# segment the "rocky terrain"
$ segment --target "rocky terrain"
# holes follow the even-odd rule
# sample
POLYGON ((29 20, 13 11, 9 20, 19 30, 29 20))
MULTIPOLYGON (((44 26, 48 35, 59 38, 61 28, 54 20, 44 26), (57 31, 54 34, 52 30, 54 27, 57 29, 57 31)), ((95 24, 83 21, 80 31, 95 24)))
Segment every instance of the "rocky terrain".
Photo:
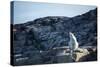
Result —
MULTIPOLYGON (((12 49, 13 49, 12 55, 14 55, 13 60, 14 58, 14 65, 19 65, 34 64, 38 64, 55 63, 71 62, 86 61, 93 61, 97 60, 97 50, 96 52, 97 46, 96 48, 97 44, 97 9, 94 9, 84 14, 73 17, 69 18, 71 17, 57 16, 50 16, 36 19, 32 21, 29 21, 25 23, 20 24, 16 24, 12 25, 13 29, 13 45, 12 49), (68 46, 69 38, 69 32, 70 32, 74 33, 79 43, 79 47, 84 47, 82 46, 88 47, 86 46, 91 46, 95 47, 95 51, 91 48, 80 48, 78 53, 74 52, 76 53, 72 56, 78 56, 73 60, 72 58, 68 58, 70 57, 69 54, 61 55, 62 56, 58 55, 57 57, 57 54, 60 53, 56 51, 60 50, 58 51, 62 51, 62 49, 59 47, 68 46), (58 50, 52 50, 55 48, 57 48, 58 46, 58 50), (80 53, 81 49, 83 52, 80 53), (85 49, 85 51, 83 50, 85 49), (85 54, 83 53, 85 52, 85 54), (80 55, 82 56, 79 56, 80 55), (92 59, 93 58, 95 59, 92 59)), ((65 49, 64 48, 63 51, 66 50, 67 51, 67 48, 65 49)), ((68 52, 66 52, 66 53, 70 53, 68 52)))

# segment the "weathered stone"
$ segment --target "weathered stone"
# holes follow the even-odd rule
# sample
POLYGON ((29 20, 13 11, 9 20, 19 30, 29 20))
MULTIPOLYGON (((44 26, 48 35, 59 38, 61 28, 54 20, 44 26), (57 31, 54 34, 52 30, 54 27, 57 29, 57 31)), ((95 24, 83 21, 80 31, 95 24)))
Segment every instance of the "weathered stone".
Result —
MULTIPOLYGON (((93 60, 96 60, 96 55, 95 57, 94 59, 91 58, 93 57, 90 57, 91 53, 93 53, 93 56, 97 54, 95 53, 97 52, 93 52, 94 50, 91 52, 91 49, 83 48, 81 48, 80 46, 84 47, 83 46, 87 47, 88 46, 97 46, 97 9, 94 9, 82 15, 76 16, 71 18, 60 16, 51 16, 35 19, 34 21, 30 21, 26 23, 18 24, 13 25, 14 40, 13 41, 13 53, 14 55, 18 54, 22 54, 21 55, 20 57, 14 57, 14 60, 18 60, 19 61, 18 64, 35 64, 52 63, 69 62, 80 61, 84 61, 83 58, 84 57, 85 57, 89 58, 93 60), (78 41, 80 47, 78 50, 74 52, 73 58, 67 53, 71 52, 69 50, 69 48, 60 48, 64 46, 68 46, 69 38, 69 32, 70 32, 74 33, 78 41), (25 59, 19 60, 18 59, 27 57, 29 58, 27 59, 25 59)), ((17 62, 15 61, 14 63, 16 62, 17 65, 17 62)), ((86 58, 85 59, 86 61, 86 58)))

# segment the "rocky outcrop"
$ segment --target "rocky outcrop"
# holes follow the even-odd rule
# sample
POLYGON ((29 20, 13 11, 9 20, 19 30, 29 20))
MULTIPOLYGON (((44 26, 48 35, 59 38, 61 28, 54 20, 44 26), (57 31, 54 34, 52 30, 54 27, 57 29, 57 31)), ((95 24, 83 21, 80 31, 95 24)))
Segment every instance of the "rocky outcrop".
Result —
MULTIPOLYGON (((79 47, 82 46, 95 46, 96 48, 97 44, 97 9, 93 9, 95 10, 92 10, 84 14, 77 16, 71 18, 62 16, 51 16, 35 19, 34 21, 30 21, 22 24, 17 24, 13 25, 13 31, 14 35, 12 36, 14 36, 13 41, 13 54, 16 55, 21 55, 16 57, 14 57, 15 61, 16 64, 16 59, 19 59, 19 57, 24 58, 25 61, 18 63, 20 64, 24 64, 22 63, 28 64, 27 62, 28 61, 30 62, 29 64, 36 64, 41 63, 45 63, 45 61, 50 60, 50 56, 49 58, 42 56, 42 55, 49 56, 49 54, 51 55, 55 54, 56 51, 53 51, 48 54, 48 52, 46 55, 46 52, 42 54, 41 53, 41 51, 45 51, 52 50, 54 48, 59 47, 68 46, 69 38, 69 32, 70 32, 74 33, 79 43, 79 47), (39 58, 39 62, 36 62, 36 60, 38 60, 39 58), (40 58, 41 57, 43 58, 40 58), (32 61, 32 63, 31 62, 32 61)), ((77 62, 79 60, 81 61, 78 57, 77 62)), ((80 53, 79 52, 79 55, 77 54, 79 57, 80 53)), ((54 61, 55 63, 57 62, 55 61, 54 61)), ((50 62, 52 62, 51 60, 50 62)), ((49 63, 48 61, 47 63, 49 63)))
POLYGON ((55 48, 51 49, 53 50, 43 51, 38 52, 40 51, 32 51, 31 53, 27 52, 24 53, 24 56, 20 55, 22 54, 17 55, 19 54, 13 56, 15 56, 16 57, 15 61, 15 65, 26 65, 29 64, 27 65, 34 64, 46 64, 59 63, 63 63, 76 62, 91 61, 97 60, 97 54, 96 50, 97 52, 96 47, 90 48, 78 48, 77 51, 76 49, 71 57, 70 52, 70 51, 68 47, 59 47, 55 48))

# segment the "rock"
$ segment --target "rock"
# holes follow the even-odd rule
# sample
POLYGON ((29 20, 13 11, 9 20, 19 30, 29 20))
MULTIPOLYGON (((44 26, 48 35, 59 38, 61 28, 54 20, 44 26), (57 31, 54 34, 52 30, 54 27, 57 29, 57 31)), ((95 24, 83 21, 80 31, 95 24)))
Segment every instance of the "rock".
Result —
POLYGON ((70 32, 74 33, 78 41, 80 46, 86 45, 84 46, 90 46, 95 45, 96 47, 97 33, 97 22, 96 24, 97 20, 97 15, 96 13, 97 9, 93 9, 95 10, 92 10, 82 15, 76 16, 71 18, 59 16, 51 16, 35 19, 37 20, 26 22, 28 23, 18 24, 13 25, 14 29, 15 29, 17 30, 12 32, 14 32, 14 41, 20 42, 18 43, 21 45, 27 46, 30 45, 30 46, 33 45, 36 49, 41 50, 47 50, 53 48, 53 47, 64 46, 68 45, 69 39, 69 32, 70 32), (38 46, 35 45, 38 44, 38 46))
POLYGON ((96 61, 97 59, 96 60, 97 56, 96 47, 94 48, 78 48, 78 50, 74 51, 73 57, 76 62, 82 61, 80 62, 85 61, 96 61))
MULTIPOLYGON (((97 9, 94 9, 82 15, 76 16, 71 18, 62 16, 50 16, 36 19, 32 21, 30 21, 26 23, 18 24, 14 24, 13 27, 13 32, 14 36, 13 41, 13 52, 12 56, 17 54, 21 54, 22 55, 21 58, 28 57, 27 61, 20 62, 17 64, 28 64, 28 60, 29 62, 29 64, 36 64, 47 63, 53 63, 58 61, 59 62, 64 60, 64 62, 67 62, 67 60, 63 59, 65 58, 67 59, 69 56, 58 56, 59 59, 57 61, 53 61, 51 57, 52 56, 56 56, 57 53, 58 55, 62 54, 64 55, 64 53, 59 53, 61 49, 60 49, 56 51, 53 50, 55 48, 58 47, 68 46, 69 38, 69 32, 71 32, 75 34, 77 41, 78 39, 79 46, 97 46, 97 9), (52 50, 51 52, 48 53, 49 50, 52 50), (34 61, 39 60, 36 62, 34 61), (37 55, 37 58, 35 58, 36 57, 37 55), (49 57, 44 57, 47 56, 49 57), (35 52, 36 50, 36 54, 35 52), (41 51, 43 52, 40 52, 41 51), (34 57, 33 56, 34 54, 34 57), (59 58, 60 57, 62 58, 59 58)), ((75 57, 74 61, 81 61, 81 59, 79 59, 87 55, 88 55, 88 53, 89 49, 79 49, 78 52, 76 50, 75 57)), ((19 58, 14 57, 14 61, 15 60, 19 58)), ((73 58, 71 61, 73 62, 73 58)), ((91 54, 89 52, 90 56, 91 54)), ((68 62, 70 62, 69 59, 68 62)), ((63 52, 62 50, 61 52, 63 52)))
POLYGON ((80 62, 87 61, 96 61, 97 59, 97 50, 93 50, 89 51, 90 53, 81 57, 78 61, 80 62))
POLYGON ((73 55, 73 57, 76 62, 80 60, 80 58, 81 58, 89 54, 89 51, 86 49, 78 48, 78 51, 77 49, 73 55))

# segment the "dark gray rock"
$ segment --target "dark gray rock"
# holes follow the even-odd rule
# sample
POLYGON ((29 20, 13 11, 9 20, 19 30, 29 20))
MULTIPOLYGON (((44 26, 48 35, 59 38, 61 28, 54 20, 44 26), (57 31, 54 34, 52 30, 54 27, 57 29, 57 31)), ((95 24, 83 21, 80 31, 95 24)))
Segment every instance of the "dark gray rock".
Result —
MULTIPOLYGON (((22 56, 30 58, 32 60, 29 62, 34 61, 34 65, 35 64, 35 60, 34 59, 38 60, 36 59, 38 58, 34 58, 37 56, 40 61, 39 63, 43 63, 44 61, 44 63, 49 60, 52 60, 50 59, 46 60, 42 58, 41 59, 42 55, 39 51, 46 51, 51 50, 56 47, 58 47, 67 46, 69 41, 69 32, 70 32, 74 33, 79 43, 79 46, 97 46, 97 9, 93 9, 95 10, 92 10, 82 15, 76 16, 71 18, 60 16, 51 16, 35 19, 34 21, 30 21, 26 23, 21 24, 17 24, 13 25, 13 29, 15 29, 17 30, 12 32, 14 33, 13 44, 14 54, 20 54, 21 52, 22 56), (38 54, 34 53, 34 51, 38 51, 38 54), (34 55, 35 57, 32 56, 34 55)), ((46 55, 45 52, 44 54, 46 55)), ((38 63, 37 61, 36 64, 38 63)), ((23 63, 25 63, 24 61, 23 63)))

